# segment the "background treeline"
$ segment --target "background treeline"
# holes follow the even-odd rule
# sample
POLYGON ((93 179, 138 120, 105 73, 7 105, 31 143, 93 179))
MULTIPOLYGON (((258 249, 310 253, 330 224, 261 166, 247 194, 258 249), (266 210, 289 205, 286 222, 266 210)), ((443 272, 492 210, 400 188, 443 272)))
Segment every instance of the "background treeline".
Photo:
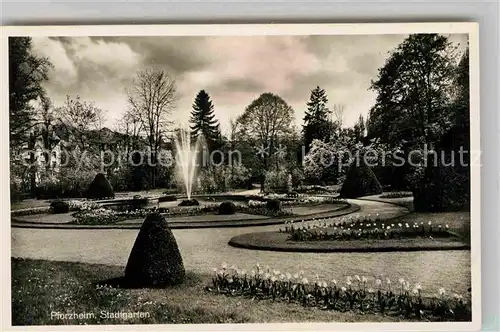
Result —
MULTIPOLYGON (((363 155, 369 150, 396 154, 405 159, 415 150, 441 150, 447 155, 469 141, 469 68, 468 47, 459 49, 444 36, 436 34, 414 34, 407 38, 391 52, 370 86, 377 95, 376 102, 365 118, 361 115, 353 126, 346 126, 343 122, 346 106, 330 101, 326 91, 319 86, 312 88, 309 101, 304 101, 305 116, 301 128, 295 126, 294 110, 281 96, 265 91, 249 104, 238 117, 231 119, 229 128, 223 133, 216 117, 216 102, 211 99, 208 91, 202 90, 194 97, 189 128, 192 141, 202 138, 207 154, 213 153, 214 164, 203 164, 194 187, 197 192, 216 192, 251 187, 252 183, 260 183, 263 191, 287 191, 290 183, 296 188, 304 184, 325 185, 341 185, 345 178, 349 155, 363 155), (231 151, 241 152, 241 164, 228 163, 231 151), (344 156, 324 164, 324 156, 344 156)), ((82 100, 77 96, 69 96, 63 105, 52 105, 43 88, 43 82, 48 80, 51 67, 57 65, 32 53, 30 38, 9 38, 11 185, 12 196, 24 194, 39 196, 79 196, 98 172, 104 171, 116 191, 162 188, 181 188, 174 165, 165 168, 158 163, 164 149, 176 153, 173 140, 180 130, 170 119, 175 109, 177 98, 176 81, 166 72, 159 69, 140 69, 127 93, 128 107, 121 121, 113 130, 103 127, 104 112, 92 102, 82 100), (113 150, 122 159, 102 169, 100 161, 100 151, 113 150), (64 167, 57 167, 57 151, 62 149, 70 152, 75 157, 64 167), (22 153, 37 146, 53 153, 42 155, 22 153), (21 158, 27 158, 32 164, 55 156, 55 161, 26 167, 21 158), (141 159, 151 162, 132 167, 128 160, 138 163, 141 159), (75 159, 82 160, 79 168, 75 167, 75 159)), ((451 196, 452 202, 438 204, 465 205, 455 201, 467 194, 469 175, 467 166, 443 169, 440 165, 430 165, 422 158, 421 165, 394 166, 389 158, 384 166, 373 166, 372 170, 384 187, 399 190, 414 190, 416 197, 427 197, 438 192, 451 196)))

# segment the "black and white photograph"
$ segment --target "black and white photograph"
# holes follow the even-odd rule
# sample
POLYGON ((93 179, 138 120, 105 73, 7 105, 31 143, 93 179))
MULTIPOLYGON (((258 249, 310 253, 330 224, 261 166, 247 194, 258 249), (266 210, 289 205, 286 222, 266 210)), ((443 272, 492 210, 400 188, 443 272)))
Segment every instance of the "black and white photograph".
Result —
POLYGON ((11 218, 5 232, 10 235, 10 314, 12 327, 68 325, 141 325, 201 324, 202 331, 211 324, 274 324, 314 329, 315 322, 332 324, 330 329, 357 327, 364 323, 405 328, 462 330, 480 323, 480 251, 478 33, 475 23, 324 24, 18 27, 4 30, 3 82, 10 97, 3 101, 10 159, 4 163, 11 182, 4 199, 11 218))

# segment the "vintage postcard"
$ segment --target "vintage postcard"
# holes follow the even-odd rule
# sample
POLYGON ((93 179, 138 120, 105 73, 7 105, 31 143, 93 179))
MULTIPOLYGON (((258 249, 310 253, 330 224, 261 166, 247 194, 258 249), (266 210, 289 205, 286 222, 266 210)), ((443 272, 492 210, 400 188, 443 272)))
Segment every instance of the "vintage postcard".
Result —
POLYGON ((481 321, 480 242, 479 48, 477 23, 402 23, 394 24, 304 24, 2 27, 2 68, 5 181, 11 181, 2 198, 8 223, 4 223, 4 263, 11 278, 4 279, 4 330, 53 330, 55 325, 86 329, 183 330, 479 330, 481 321))

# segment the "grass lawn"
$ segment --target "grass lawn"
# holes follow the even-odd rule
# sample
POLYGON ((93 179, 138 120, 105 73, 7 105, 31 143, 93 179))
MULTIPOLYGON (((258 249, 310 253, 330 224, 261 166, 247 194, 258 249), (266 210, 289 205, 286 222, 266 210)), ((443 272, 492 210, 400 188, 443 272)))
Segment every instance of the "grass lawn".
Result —
POLYGON ((125 324, 136 323, 141 324, 219 323, 314 322, 348 322, 367 321, 372 322, 389 321, 400 321, 400 318, 369 314, 364 315, 351 312, 341 312, 322 310, 314 308, 306 308, 296 304, 273 302, 269 300, 255 301, 246 298, 215 295, 205 292, 204 287, 212 280, 209 275, 196 274, 188 272, 188 279, 183 285, 162 289, 124 289, 96 287, 94 283, 123 275, 124 268, 115 266, 36 260, 12 259, 12 325, 103 324, 125 324), (103 318, 100 312, 143 312, 143 318, 103 318), (64 319, 51 318, 51 313, 65 313, 88 314, 86 319, 64 319))

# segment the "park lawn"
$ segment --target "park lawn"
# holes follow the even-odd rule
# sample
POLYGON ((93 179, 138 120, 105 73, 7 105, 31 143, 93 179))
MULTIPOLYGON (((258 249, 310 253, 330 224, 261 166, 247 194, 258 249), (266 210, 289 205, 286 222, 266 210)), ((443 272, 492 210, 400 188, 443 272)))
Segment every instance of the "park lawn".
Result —
POLYGON ((402 320, 398 318, 371 314, 363 315, 350 312, 341 312, 322 310, 315 308, 306 308, 296 304, 273 302, 269 300, 255 301, 245 298, 210 294, 204 291, 204 287, 210 283, 211 277, 188 272, 186 282, 181 285, 163 289, 125 289, 96 287, 94 283, 123 275, 123 267, 65 262, 17 259, 12 258, 12 325, 108 324, 132 324, 229 323, 312 322, 356 322, 360 321, 379 322, 383 321, 390 322, 402 320), (114 319, 101 318, 101 311, 114 312, 138 312, 149 313, 150 318, 114 319), (94 313, 94 317, 87 319, 51 319, 51 312, 68 313, 94 313))

